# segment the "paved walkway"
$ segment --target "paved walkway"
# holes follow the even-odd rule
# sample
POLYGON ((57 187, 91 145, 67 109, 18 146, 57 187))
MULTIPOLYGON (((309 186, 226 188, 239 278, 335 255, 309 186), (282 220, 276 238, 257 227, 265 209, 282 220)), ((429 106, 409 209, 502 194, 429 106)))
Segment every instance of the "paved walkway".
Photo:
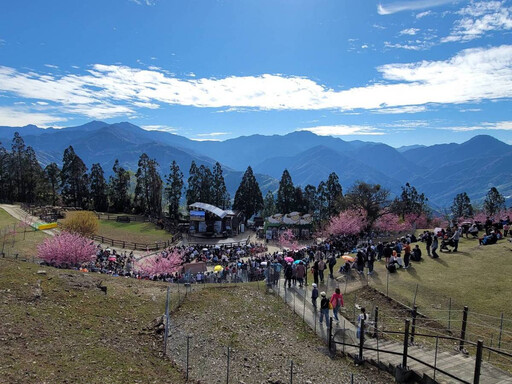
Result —
MULTIPOLYGON (((438 352, 436 361, 435 351, 413 345, 408 347, 408 355, 426 362, 432 365, 466 381, 472 384, 474 375, 475 359, 471 356, 465 356, 456 352, 438 352)), ((320 325, 318 313, 314 309, 310 299, 311 293, 311 287, 307 286, 303 288, 296 287, 284 288, 284 279, 281 279, 274 289, 293 310, 300 317, 327 343, 329 339, 329 328, 325 323, 320 325)), ((403 353, 403 343, 389 340, 378 340, 374 338, 368 338, 365 342, 365 347, 379 349, 380 352, 364 350, 363 355, 366 360, 370 359, 388 365, 399 366, 402 362, 402 356, 385 353, 380 350, 392 351, 398 353, 403 353)), ((483 361, 481 369, 480 383, 489 384, 499 384, 512 383, 512 375, 498 369, 483 361)), ((342 338, 345 337, 345 342, 356 345, 356 327, 339 313, 339 323, 333 322, 333 333, 335 341, 342 342, 342 338)), ((409 368, 421 376, 425 374, 432 378, 434 377, 434 369, 428 367, 409 358, 408 363, 409 368)), ((329 297, 337 286, 343 291, 344 283, 331 279, 326 279, 324 284, 319 284, 318 291, 325 291, 329 297)), ((357 356, 358 348, 337 344, 336 349, 352 356, 357 356)), ((435 376, 437 383, 458 383, 460 382, 440 373, 436 372, 435 376)))

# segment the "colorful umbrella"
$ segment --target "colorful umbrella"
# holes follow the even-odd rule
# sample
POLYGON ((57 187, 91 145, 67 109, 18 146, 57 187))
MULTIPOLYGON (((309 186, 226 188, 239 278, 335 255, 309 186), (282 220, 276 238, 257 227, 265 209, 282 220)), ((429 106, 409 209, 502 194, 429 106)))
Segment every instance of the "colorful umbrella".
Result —
POLYGON ((294 264, 298 264, 302 261, 301 260, 298 260, 294 261, 294 264))
POLYGON ((219 272, 223 270, 223 266, 219 265, 216 265, 214 268, 214 272, 219 272))
POLYGON ((352 262, 356 259, 354 257, 346 255, 345 255, 341 257, 343 258, 342 259, 346 260, 347 261, 352 262))
POLYGON ((283 259, 287 262, 291 262, 289 263, 294 262, 294 259, 291 257, 286 257, 283 259))

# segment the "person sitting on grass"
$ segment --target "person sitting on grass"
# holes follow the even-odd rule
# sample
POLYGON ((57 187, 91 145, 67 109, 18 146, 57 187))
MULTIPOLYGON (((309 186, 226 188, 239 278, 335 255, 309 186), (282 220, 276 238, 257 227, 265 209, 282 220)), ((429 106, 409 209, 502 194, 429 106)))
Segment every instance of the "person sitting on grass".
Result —
POLYGON ((497 234, 493 231, 490 231, 492 232, 488 235, 484 235, 484 237, 479 239, 479 245, 489 245, 497 243, 498 238, 497 234))

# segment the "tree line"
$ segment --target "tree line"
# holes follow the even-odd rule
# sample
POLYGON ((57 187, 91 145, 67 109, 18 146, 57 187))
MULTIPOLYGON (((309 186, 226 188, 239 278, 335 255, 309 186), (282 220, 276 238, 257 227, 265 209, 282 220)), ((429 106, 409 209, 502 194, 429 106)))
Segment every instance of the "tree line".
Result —
MULTIPOLYGON (((165 201, 168 216, 177 223, 182 197, 186 200, 187 206, 195 202, 208 203, 223 209, 232 208, 244 212, 246 219, 258 214, 265 217, 278 213, 289 213, 294 211, 312 214, 316 222, 323 222, 347 209, 363 210, 370 221, 376 221, 382 212, 391 212, 404 218, 408 214, 429 214, 428 199, 407 182, 400 193, 393 201, 389 199, 390 192, 378 184, 357 182, 344 194, 338 176, 333 172, 316 186, 309 184, 304 187, 294 185, 288 170, 283 171, 277 192, 268 191, 264 198, 252 169, 248 166, 232 201, 227 190, 221 165, 217 162, 211 169, 204 165, 198 165, 192 160, 185 189, 184 175, 176 161, 171 162, 167 173, 162 180, 159 164, 145 153, 140 156, 135 174, 124 168, 116 158, 112 170, 112 174, 107 181, 104 171, 99 163, 92 164, 90 171, 71 146, 65 149, 61 168, 54 162, 42 168, 32 147, 26 146, 22 137, 16 131, 9 152, 0 144, 0 201, 71 206, 104 212, 138 213, 160 218, 165 201)), ((453 218, 472 217, 474 209, 465 191, 455 196, 451 211, 453 218)), ((491 216, 505 207, 505 199, 494 186, 488 193, 483 205, 484 211, 491 216)))

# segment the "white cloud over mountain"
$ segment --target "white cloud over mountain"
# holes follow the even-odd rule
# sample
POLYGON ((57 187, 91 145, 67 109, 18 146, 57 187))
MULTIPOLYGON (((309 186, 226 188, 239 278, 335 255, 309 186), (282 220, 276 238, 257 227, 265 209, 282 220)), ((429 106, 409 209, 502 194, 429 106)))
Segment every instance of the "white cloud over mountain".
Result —
POLYGON ((48 110, 55 112, 76 114, 98 119, 122 116, 133 116, 139 108, 155 109, 166 105, 181 105, 202 108, 249 108, 255 110, 314 110, 331 109, 343 111, 368 110, 385 113, 393 113, 392 108, 402 108, 404 112, 420 112, 426 109, 418 107, 429 103, 452 104, 494 100, 512 97, 512 45, 464 50, 448 60, 389 64, 377 68, 381 78, 374 84, 339 90, 333 89, 305 77, 268 74, 256 76, 233 76, 222 78, 175 78, 160 71, 132 68, 127 66, 94 64, 87 74, 70 74, 60 75, 24 72, 8 67, 0 67, 0 93, 11 94, 24 98, 53 103, 48 110))

